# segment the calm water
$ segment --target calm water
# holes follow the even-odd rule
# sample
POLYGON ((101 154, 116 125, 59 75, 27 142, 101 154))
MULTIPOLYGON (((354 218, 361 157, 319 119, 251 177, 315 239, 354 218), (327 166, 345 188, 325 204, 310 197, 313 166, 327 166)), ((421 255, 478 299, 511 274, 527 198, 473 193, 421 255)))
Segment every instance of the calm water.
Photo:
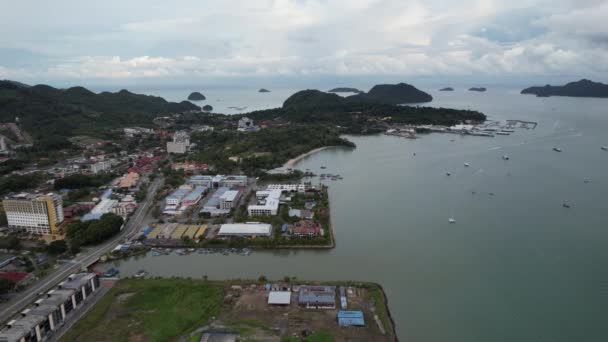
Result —
POLYGON ((211 279, 296 276, 300 279, 377 281, 385 287, 401 341, 608 341, 608 201, 608 153, 599 149, 608 143, 608 100, 553 98, 542 99, 518 94, 514 89, 491 89, 485 94, 464 92, 436 93, 433 105, 478 109, 488 114, 491 119, 524 119, 540 122, 536 130, 518 130, 514 135, 491 138, 434 134, 411 140, 385 136, 348 137, 358 145, 356 150, 325 150, 301 162, 298 166, 321 172, 320 165, 327 165, 326 172, 343 174, 344 181, 330 182, 330 195, 337 248, 323 252, 300 251, 255 252, 250 257, 194 254, 187 256, 146 257, 124 261, 118 264, 124 276, 146 268, 152 275, 201 277, 205 274, 211 279), (553 146, 563 148, 562 154, 552 151, 553 146), (571 204, 570 210, 562 207, 564 200, 571 204), (456 224, 447 223, 451 215, 457 220, 456 224), (503 154, 508 154, 512 160, 502 161, 503 154))

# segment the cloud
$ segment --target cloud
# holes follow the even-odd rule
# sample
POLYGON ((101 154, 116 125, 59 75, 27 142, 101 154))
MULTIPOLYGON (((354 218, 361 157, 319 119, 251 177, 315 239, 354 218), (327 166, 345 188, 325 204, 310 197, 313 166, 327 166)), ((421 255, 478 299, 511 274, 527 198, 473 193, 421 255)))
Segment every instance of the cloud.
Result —
POLYGON ((140 79, 279 76, 372 75, 410 76, 425 75, 542 75, 585 74, 608 75, 608 68, 603 61, 608 60, 608 5, 605 1, 543 0, 502 1, 496 0, 464 0, 452 3, 438 0, 263 0, 206 1, 186 0, 177 7, 159 0, 109 1, 93 5, 75 1, 61 0, 48 7, 35 8, 31 14, 38 24, 13 19, 26 13, 27 6, 8 4, 0 17, 0 29, 7 33, 0 36, 0 48, 26 51, 36 56, 37 65, 12 63, 9 56, 0 60, 0 75, 52 79, 140 79), (45 19, 46 12, 55 13, 53 20, 45 19))

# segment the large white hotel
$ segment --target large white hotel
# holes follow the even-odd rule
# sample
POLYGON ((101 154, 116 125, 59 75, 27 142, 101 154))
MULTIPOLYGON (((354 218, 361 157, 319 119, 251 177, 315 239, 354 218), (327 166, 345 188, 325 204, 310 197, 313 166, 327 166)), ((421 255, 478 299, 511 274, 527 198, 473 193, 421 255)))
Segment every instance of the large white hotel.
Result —
POLYGON ((16 229, 22 229, 32 233, 48 235, 51 234, 57 234, 58 227, 64 219, 63 210, 63 204, 61 196, 52 193, 46 194, 32 194, 23 193, 10 196, 3 200, 3 205, 7 218, 9 228, 16 229))

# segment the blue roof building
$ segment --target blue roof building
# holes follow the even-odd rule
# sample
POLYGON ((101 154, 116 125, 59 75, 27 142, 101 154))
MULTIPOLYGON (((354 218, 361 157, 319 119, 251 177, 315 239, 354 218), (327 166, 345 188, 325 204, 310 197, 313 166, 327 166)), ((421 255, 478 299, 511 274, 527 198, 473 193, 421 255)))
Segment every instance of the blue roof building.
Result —
POLYGON ((358 327, 364 327, 365 325, 364 317, 362 311, 339 311, 337 317, 339 326, 344 327, 349 327, 353 326, 358 327))

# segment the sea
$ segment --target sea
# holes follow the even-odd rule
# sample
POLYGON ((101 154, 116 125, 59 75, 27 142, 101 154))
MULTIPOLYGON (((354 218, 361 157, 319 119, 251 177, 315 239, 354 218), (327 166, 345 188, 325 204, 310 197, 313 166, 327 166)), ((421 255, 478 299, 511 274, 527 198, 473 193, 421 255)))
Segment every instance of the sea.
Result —
MULTIPOLYGON (((356 280, 379 282, 386 291, 400 341, 519 341, 608 341, 608 153, 600 148, 608 144, 608 99, 558 97, 542 98, 519 94, 521 87, 495 86, 483 93, 471 92, 459 87, 454 92, 438 92, 439 86, 423 88, 434 96, 430 106, 480 110, 492 120, 516 119, 537 122, 536 128, 522 128, 507 136, 481 137, 434 133, 411 139, 382 135, 346 137, 358 146, 354 149, 337 148, 321 151, 301 161, 296 167, 319 173, 341 174, 343 180, 311 180, 314 184, 323 182, 329 185, 332 219, 337 243, 335 249, 327 251, 255 251, 250 256, 209 254, 139 256, 111 264, 121 269, 121 276, 128 276, 143 268, 153 276, 207 277, 211 279, 257 278, 261 275, 277 279, 292 275, 301 280, 356 280)), ((202 90, 216 112, 235 113, 277 107, 297 89, 270 89, 272 93, 258 93, 256 89, 232 89, 202 90), (241 111, 230 107, 248 107, 241 111)), ((162 96, 172 101, 183 100, 193 89, 142 89, 138 92, 162 96)))

